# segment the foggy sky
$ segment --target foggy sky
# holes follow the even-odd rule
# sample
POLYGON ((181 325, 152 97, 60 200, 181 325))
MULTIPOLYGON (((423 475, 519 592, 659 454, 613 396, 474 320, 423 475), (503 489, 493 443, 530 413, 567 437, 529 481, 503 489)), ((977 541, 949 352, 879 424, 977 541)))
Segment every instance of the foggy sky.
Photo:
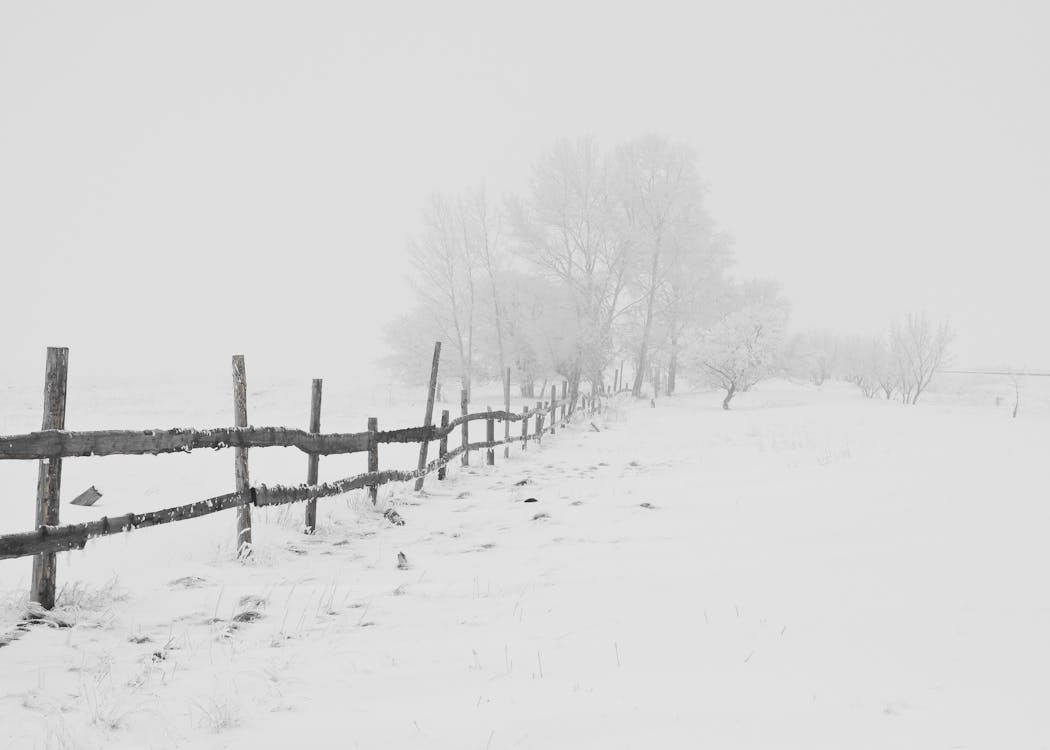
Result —
POLYGON ((0 2, 0 292, 5 316, 0 341, 0 378, 40 377, 46 345, 70 345, 72 366, 94 373, 227 368, 232 353, 245 353, 253 366, 306 378, 373 367, 383 322, 407 296, 405 247, 430 192, 485 185, 494 196, 525 189, 530 162, 557 137, 593 134, 604 146, 651 131, 691 144, 699 154, 712 214, 736 239, 737 273, 777 278, 793 304, 793 329, 821 326, 859 333, 883 331, 893 317, 917 309, 951 320, 958 333, 956 364, 1050 367, 1046 281, 1050 192, 1050 4, 1043 2, 741 2, 669 4, 453 3, 239 2, 0 2))

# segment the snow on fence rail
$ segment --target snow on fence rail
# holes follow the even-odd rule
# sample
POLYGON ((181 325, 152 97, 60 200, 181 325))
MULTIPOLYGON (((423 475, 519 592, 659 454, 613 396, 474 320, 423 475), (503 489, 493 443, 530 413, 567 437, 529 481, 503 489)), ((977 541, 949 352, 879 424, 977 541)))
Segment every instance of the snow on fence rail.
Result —
MULTIPOLYGON (((515 442, 525 449, 530 439, 539 441, 544 433, 554 434, 559 422, 564 426, 578 410, 588 414, 602 408, 601 393, 569 396, 564 382, 560 404, 556 386, 551 387, 550 399, 518 414, 510 411, 510 370, 506 370, 504 382, 505 410, 468 413, 467 392, 462 392, 460 416, 450 420, 448 410, 442 412, 440 426, 431 425, 440 355, 440 342, 435 345, 424 425, 384 431, 376 429, 376 419, 369 419, 369 430, 357 433, 320 433, 321 380, 313 381, 310 431, 284 427, 238 427, 207 429, 65 431, 64 427, 68 348, 49 348, 45 381, 45 412, 42 431, 20 435, 0 436, 0 460, 40 460, 37 500, 37 529, 28 532, 0 535, 0 560, 35 555, 30 598, 44 609, 53 608, 56 588, 55 553, 85 547, 88 539, 200 517, 229 509, 238 509, 238 555, 251 554, 251 508, 306 502, 306 532, 313 533, 316 523, 315 500, 367 488, 375 504, 379 485, 416 480, 415 490, 422 489, 422 479, 437 470, 439 480, 445 479, 446 466, 458 456, 466 467, 470 452, 486 449, 486 464, 495 464, 495 447, 505 445, 505 457, 515 442), (150 455, 234 447, 237 491, 161 510, 115 516, 79 524, 59 525, 59 496, 62 458, 117 455, 150 455), (297 485, 251 486, 247 476, 247 449, 266 447, 295 447, 310 456, 307 483, 297 485), (317 483, 317 460, 319 456, 368 452, 368 472, 325 483, 317 483), (379 470, 378 446, 391 443, 420 443, 420 461, 415 470, 379 470), (469 443, 468 426, 473 421, 486 421, 486 441, 469 443), (449 451, 447 438, 458 428, 461 432, 460 445, 449 451), (427 462, 427 446, 439 440, 439 457, 427 462), (495 440, 496 421, 505 423, 503 439, 495 440), (511 422, 521 422, 521 434, 511 438, 511 422), (534 432, 529 432, 529 419, 534 420, 534 432)), ((234 356, 234 399, 237 422, 246 422, 246 386, 243 357, 234 356)))

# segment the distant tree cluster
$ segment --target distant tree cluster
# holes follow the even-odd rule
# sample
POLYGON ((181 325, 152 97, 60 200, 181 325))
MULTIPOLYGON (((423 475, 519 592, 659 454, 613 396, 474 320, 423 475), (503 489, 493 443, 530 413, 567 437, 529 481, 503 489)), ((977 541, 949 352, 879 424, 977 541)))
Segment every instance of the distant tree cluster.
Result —
POLYGON ((796 335, 790 338, 785 347, 786 370, 793 376, 806 379, 818 386, 833 377, 856 384, 865 397, 899 398, 905 404, 915 404, 927 389, 937 371, 947 364, 954 335, 947 323, 934 324, 924 314, 910 314, 902 321, 893 322, 886 336, 848 336, 827 331, 815 331, 796 335))
POLYGON ((737 284, 726 275, 732 260, 731 242, 708 214, 695 154, 690 149, 657 136, 645 136, 603 152, 591 138, 560 141, 535 161, 528 190, 495 204, 482 189, 465 196, 435 196, 424 213, 422 233, 411 244, 417 304, 388 328, 389 366, 408 383, 424 381, 433 340, 443 341, 443 377, 455 377, 468 392, 477 380, 497 378, 509 367, 522 396, 541 398, 549 381, 566 380, 573 396, 587 383, 600 388, 619 370, 623 387, 640 397, 647 386, 672 394, 684 366, 688 376, 728 389, 727 401, 767 373, 783 333, 788 310, 771 284, 737 284))

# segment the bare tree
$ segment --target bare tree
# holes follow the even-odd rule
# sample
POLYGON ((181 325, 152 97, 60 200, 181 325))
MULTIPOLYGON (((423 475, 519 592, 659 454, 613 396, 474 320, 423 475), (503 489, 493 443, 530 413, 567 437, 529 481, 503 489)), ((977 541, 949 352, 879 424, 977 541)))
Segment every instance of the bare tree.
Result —
POLYGON ((753 283, 743 286, 736 308, 721 319, 701 338, 697 352, 695 369, 701 380, 725 391, 722 407, 727 410, 736 393, 746 391, 773 373, 781 344, 788 315, 788 307, 774 285, 753 283))
POLYGON ((695 231, 697 225, 711 225, 702 211, 702 193, 696 166, 696 155, 684 145, 670 143, 659 136, 649 135, 622 145, 616 152, 616 171, 618 187, 622 192, 628 230, 632 233, 634 245, 647 261, 640 268, 636 278, 644 308, 642 327, 638 348, 632 394, 640 397, 644 374, 648 367, 657 297, 668 278, 666 256, 674 235, 695 231))
POLYGON ((415 274, 414 283, 421 300, 442 332, 442 338, 453 343, 458 359, 462 388, 470 393, 475 366, 476 303, 477 291, 476 271, 471 245, 469 226, 462 202, 442 196, 434 196, 428 209, 424 212, 423 231, 421 238, 411 245, 415 274))
POLYGON ((543 275, 558 282, 567 293, 572 310, 574 335, 573 350, 560 366, 575 395, 585 373, 593 379, 598 378, 612 351, 612 325, 622 308, 622 297, 628 278, 630 259, 630 239, 624 230, 622 210, 611 184, 608 165, 593 140, 587 138, 574 141, 560 141, 534 165, 530 194, 523 200, 512 200, 508 205, 508 212, 519 255, 543 275))
POLYGON ((891 328, 891 348, 903 403, 915 404, 929 385, 936 372, 945 364, 949 355, 949 348, 954 336, 947 323, 942 323, 935 328, 924 314, 909 314, 904 323, 896 322, 891 328))

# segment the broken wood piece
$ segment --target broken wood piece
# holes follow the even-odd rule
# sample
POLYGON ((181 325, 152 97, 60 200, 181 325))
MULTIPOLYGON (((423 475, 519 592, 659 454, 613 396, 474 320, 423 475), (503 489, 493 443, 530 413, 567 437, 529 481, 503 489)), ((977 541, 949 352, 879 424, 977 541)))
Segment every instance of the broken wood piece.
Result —
POLYGON ((85 506, 92 506, 102 497, 102 493, 99 492, 96 487, 91 486, 71 501, 72 505, 85 506))

